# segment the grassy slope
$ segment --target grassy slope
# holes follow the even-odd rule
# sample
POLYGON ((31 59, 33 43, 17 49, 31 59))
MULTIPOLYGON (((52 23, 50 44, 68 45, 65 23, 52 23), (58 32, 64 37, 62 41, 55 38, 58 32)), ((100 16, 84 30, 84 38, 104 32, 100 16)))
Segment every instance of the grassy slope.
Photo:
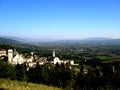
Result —
POLYGON ((1 79, 0 77, 0 90, 63 90, 55 87, 49 86, 48 86, 40 84, 36 84, 24 82, 17 81, 13 81, 6 79, 1 79))

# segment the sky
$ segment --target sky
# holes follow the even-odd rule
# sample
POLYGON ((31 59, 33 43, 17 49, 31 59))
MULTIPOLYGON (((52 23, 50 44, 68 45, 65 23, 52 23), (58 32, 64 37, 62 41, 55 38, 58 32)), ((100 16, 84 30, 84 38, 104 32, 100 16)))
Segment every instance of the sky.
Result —
POLYGON ((0 0, 0 36, 13 36, 26 38, 43 39, 79 39, 91 37, 99 37, 116 38, 120 38, 120 0, 0 0))

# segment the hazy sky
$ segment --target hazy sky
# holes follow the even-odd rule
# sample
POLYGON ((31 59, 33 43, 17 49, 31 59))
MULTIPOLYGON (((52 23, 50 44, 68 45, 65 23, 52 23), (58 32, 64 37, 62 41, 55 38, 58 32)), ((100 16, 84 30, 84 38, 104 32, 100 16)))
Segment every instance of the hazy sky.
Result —
POLYGON ((120 38, 120 0, 0 0, 0 35, 5 36, 11 36, 24 37, 31 38, 50 39, 78 39, 92 37, 103 37, 116 38, 120 38))

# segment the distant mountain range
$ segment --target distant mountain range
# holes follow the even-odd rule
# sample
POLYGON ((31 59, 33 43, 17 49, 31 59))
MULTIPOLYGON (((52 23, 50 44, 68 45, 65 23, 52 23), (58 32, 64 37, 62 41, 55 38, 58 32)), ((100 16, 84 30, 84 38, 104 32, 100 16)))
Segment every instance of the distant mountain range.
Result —
POLYGON ((38 40, 30 39, 25 39, 16 37, 12 37, 6 36, 7 37, 3 36, 5 37, 0 37, 0 44, 16 44, 14 45, 20 44, 18 45, 23 44, 27 44, 39 46, 50 45, 48 44, 53 45, 59 45, 60 43, 60 45, 64 44, 62 45, 67 44, 65 45, 69 44, 67 45, 72 44, 78 44, 82 45, 86 44, 91 45, 120 45, 120 39, 116 39, 104 38, 98 37, 100 38, 96 37, 98 38, 88 38, 77 40, 46 40, 42 39, 40 40, 36 39, 38 40))
POLYGON ((0 44, 3 44, 13 46, 17 48, 26 48, 28 51, 28 49, 31 50, 29 49, 34 50, 42 49, 40 47, 33 45, 28 44, 21 41, 21 43, 19 39, 19 41, 12 39, 7 38, 9 37, 4 38, 6 37, 0 37, 0 44))
POLYGON ((0 38, 4 38, 18 41, 23 43, 36 42, 47 42, 54 41, 56 40, 48 39, 38 39, 26 38, 19 37, 9 36, 1 36, 0 38))
POLYGON ((23 44, 21 42, 11 39, 0 37, 0 44, 23 44))
POLYGON ((100 41, 103 40, 113 40, 111 38, 107 38, 99 37, 95 37, 91 38, 86 38, 81 40, 93 40, 91 41, 96 40, 100 41))

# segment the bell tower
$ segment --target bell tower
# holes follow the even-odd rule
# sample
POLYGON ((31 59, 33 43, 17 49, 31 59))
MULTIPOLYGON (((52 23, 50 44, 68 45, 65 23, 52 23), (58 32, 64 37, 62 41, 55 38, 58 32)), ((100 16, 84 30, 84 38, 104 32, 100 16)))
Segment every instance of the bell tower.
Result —
POLYGON ((10 49, 8 51, 8 62, 12 62, 13 60, 13 51, 14 50, 10 49))
POLYGON ((53 57, 55 57, 55 51, 53 49, 53 57))

